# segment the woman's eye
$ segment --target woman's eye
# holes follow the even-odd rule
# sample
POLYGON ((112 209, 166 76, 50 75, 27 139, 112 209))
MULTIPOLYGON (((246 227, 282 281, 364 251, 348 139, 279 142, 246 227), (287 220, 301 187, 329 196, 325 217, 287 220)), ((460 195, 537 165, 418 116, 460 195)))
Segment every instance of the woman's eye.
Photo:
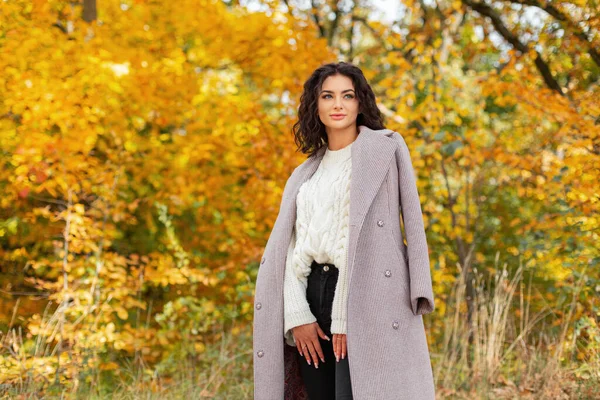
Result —
MULTIPOLYGON (((325 95, 321 98, 325 99, 329 97, 331 97, 331 95, 327 94, 325 95)), ((347 94, 344 96, 347 96, 352 99, 353 98, 355 97, 351 94, 347 94)))

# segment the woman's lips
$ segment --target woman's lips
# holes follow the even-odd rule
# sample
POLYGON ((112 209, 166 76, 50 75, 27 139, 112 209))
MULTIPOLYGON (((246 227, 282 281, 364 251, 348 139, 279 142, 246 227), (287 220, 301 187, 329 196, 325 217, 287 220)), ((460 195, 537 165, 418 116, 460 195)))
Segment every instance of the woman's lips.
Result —
POLYGON ((340 114, 338 115, 333 114, 335 115, 331 115, 331 118, 335 120, 340 120, 344 118, 345 118, 345 115, 340 114))

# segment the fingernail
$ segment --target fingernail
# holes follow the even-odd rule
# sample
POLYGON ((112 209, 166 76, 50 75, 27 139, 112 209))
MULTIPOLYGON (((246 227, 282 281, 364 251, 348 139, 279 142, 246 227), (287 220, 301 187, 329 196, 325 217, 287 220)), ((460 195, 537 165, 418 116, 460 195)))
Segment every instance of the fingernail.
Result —
POLYGON ((311 364, 310 360, 307 361, 309 365, 311 364))
POLYGON ((318 368, 318 364, 315 364, 315 368, 319 369, 318 368))
POLYGON ((345 357, 345 353, 342 354, 342 359, 346 358, 345 357))
POLYGON ((338 363, 339 361, 339 356, 336 356, 336 359, 338 363))
POLYGON ((325 362, 324 358, 321 358, 322 362, 324 363, 325 362))
POLYGON ((329 342, 330 340, 330 339, 327 335, 326 338, 329 342))

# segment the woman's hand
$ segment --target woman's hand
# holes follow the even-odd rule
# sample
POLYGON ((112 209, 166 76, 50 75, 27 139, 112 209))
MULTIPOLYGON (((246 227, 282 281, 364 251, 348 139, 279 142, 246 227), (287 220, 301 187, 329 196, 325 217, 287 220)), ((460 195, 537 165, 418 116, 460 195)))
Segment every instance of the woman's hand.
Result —
POLYGON ((313 323, 301 325, 291 329, 299 352, 301 356, 305 357, 309 365, 311 364, 311 356, 313 360, 315 368, 318 368, 319 358, 325 363, 324 356, 319 340, 319 337, 328 340, 330 340, 320 327, 317 322, 313 322, 313 323))
POLYGON ((343 359, 345 358, 347 351, 347 347, 346 334, 333 334, 333 348, 336 359, 339 363, 340 358, 343 359))

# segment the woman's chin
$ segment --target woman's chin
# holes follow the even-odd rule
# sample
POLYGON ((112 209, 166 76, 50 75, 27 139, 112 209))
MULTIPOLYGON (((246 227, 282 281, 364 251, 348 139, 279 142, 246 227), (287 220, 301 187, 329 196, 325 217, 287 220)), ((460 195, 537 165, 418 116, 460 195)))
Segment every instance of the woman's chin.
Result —
POLYGON ((330 119, 326 125, 332 128, 345 128, 349 126, 354 125, 356 124, 356 120, 352 121, 351 122, 347 116, 340 120, 336 120, 330 119))

